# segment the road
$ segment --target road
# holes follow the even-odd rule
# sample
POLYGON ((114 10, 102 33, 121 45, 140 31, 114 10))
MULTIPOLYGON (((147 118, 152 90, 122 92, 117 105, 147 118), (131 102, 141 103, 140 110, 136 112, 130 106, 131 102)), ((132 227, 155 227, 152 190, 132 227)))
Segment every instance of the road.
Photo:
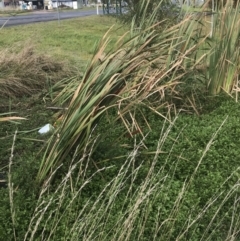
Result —
MULTIPOLYGON (((30 24, 39 22, 54 21, 58 20, 58 15, 57 11, 53 11, 41 10, 43 11, 38 11, 30 13, 26 15, 19 15, 7 17, 0 17, 0 29, 4 24, 4 27, 14 26, 19 25, 30 24)), ((59 15, 61 20, 66 19, 75 18, 93 15, 96 15, 96 10, 80 10, 78 11, 69 11, 61 12, 61 10, 59 15)), ((102 11, 99 11, 100 14, 102 14, 102 11)))

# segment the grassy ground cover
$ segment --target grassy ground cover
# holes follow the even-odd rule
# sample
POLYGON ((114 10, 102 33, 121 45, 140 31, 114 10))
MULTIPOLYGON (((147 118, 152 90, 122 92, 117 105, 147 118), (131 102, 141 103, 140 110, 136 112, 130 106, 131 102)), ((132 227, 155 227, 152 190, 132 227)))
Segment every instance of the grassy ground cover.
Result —
POLYGON ((13 46, 18 46, 19 50, 23 49, 25 45, 32 44, 36 50, 38 52, 50 55, 61 61, 67 59, 75 69, 80 69, 86 65, 94 51, 96 44, 108 29, 115 24, 113 31, 116 33, 112 36, 112 41, 115 41, 117 37, 121 34, 121 29, 119 33, 117 30, 120 26, 116 24, 114 19, 108 18, 101 16, 94 16, 92 17, 88 17, 71 20, 62 20, 59 26, 57 22, 47 22, 43 24, 39 23, 31 25, 20 26, 2 29, 1 32, 0 49, 10 48, 13 46))
MULTIPOLYGON (((150 237, 153 239, 156 231, 153 227, 156 222, 163 223, 157 237, 161 240, 174 240, 184 232, 187 226, 185 222, 187 216, 189 222, 197 220, 199 214, 199 220, 189 228, 185 237, 189 240, 198 240, 202 238, 204 240, 227 240, 227 234, 229 230, 227 226, 233 214, 235 215, 238 211, 230 208, 230 203, 234 204, 239 191, 238 185, 239 181, 239 174, 238 152, 234 147, 238 146, 236 139, 238 132, 238 125, 240 105, 225 96, 221 96, 208 106, 208 111, 199 117, 186 114, 180 114, 177 119, 166 138, 163 142, 154 169, 158 175, 157 179, 160 183, 161 178, 165 175, 168 180, 163 186, 168 189, 161 194, 159 193, 154 196, 154 201, 150 204, 147 223, 144 232, 146 240, 150 237), (212 143, 208 146, 213 136, 224 121, 226 117, 227 119, 212 143), (236 188, 236 194, 226 199, 226 194, 236 188), (205 216, 203 213, 207 203, 210 205, 205 216), (207 149, 207 153, 201 161, 203 154, 207 149), (184 193, 180 194, 181 187, 184 193), (197 165, 199 170, 195 173, 197 165), (223 207, 218 210, 219 205, 223 207), (177 201, 180 198, 178 207, 177 201), (191 181, 192 175, 195 175, 191 181), (170 220, 171 214, 173 219, 170 220)), ((135 160, 134 165, 141 167, 134 184, 138 186, 141 182, 148 174, 149 169, 145 167, 150 167, 158 149, 159 142, 156 140, 163 139, 166 129, 163 132, 164 121, 157 115, 151 114, 146 110, 145 115, 152 129, 150 132, 148 128, 143 122, 141 126, 147 136, 135 160)), ((133 140, 126 135, 121 134, 125 131, 119 126, 114 127, 103 138, 98 147, 94 157, 99 168, 102 168, 106 163, 120 165, 129 151, 133 140), (120 158, 115 160, 111 158, 117 154, 120 158), (126 144, 121 146, 120 143, 126 144), (119 140, 121 135, 122 140, 119 140)), ((106 130, 106 124, 104 121, 100 127, 102 129, 101 134, 106 130)), ((107 175, 104 175, 104 179, 113 178, 110 170, 107 175)), ((140 133, 135 136, 136 143, 140 142, 141 138, 140 133)), ((239 223, 236 219, 233 224, 238 231, 239 229, 239 223)), ((134 234, 141 232, 139 228, 134 234)), ((234 234, 237 240, 238 234, 234 234)))
MULTIPOLYGON (((51 47, 43 41, 36 42, 36 53, 41 55, 47 52, 57 63, 64 56, 69 64, 77 62, 83 74, 79 76, 73 70, 74 76, 57 82, 54 86, 48 82, 41 92, 37 91, 35 95, 10 98, 1 112, 18 111, 19 115, 29 118, 20 124, 0 122, 2 147, 0 151, 2 157, 1 170, 8 174, 8 188, 1 190, 0 208, 1 236, 5 240, 135 240, 238 240, 240 231, 239 206, 239 181, 238 144, 240 106, 231 96, 222 93, 215 96, 210 96, 205 84, 208 75, 198 69, 207 58, 195 55, 194 49, 202 48, 201 41, 205 39, 195 28, 195 21, 184 20, 178 25, 169 28, 156 27, 154 18, 145 18, 143 10, 142 21, 137 23, 138 29, 133 24, 128 38, 123 38, 114 46, 118 35, 115 30, 110 36, 110 43, 106 40, 101 41, 96 52, 85 49, 85 43, 92 34, 90 27, 99 34, 94 39, 98 39, 103 32, 92 22, 100 19, 106 21, 110 26, 113 22, 112 18, 87 18, 89 23, 72 24, 69 31, 67 25, 70 21, 64 21, 63 32, 58 28, 54 31, 42 31, 40 37, 55 46, 51 52, 51 47), (57 132, 49 136, 39 136, 35 130, 43 121, 54 123, 58 117, 57 132), (71 56, 78 48, 78 38, 82 38, 81 56, 71 56), (95 56, 85 70, 81 58, 86 62, 93 52, 95 56), (52 105, 65 108, 56 112, 45 107, 52 105), (52 104, 52 100, 57 94, 58 98, 52 104), (143 29, 147 22, 148 29, 143 29)), ((22 34, 20 43, 30 36, 26 33, 22 34)), ((3 30, 13 36, 12 29, 3 30)), ((30 27, 31 36, 36 32, 30 27)), ((6 47, 7 34, 3 38, 6 47)), ((216 63, 216 70, 222 69, 216 63)), ((215 41, 207 39, 211 45, 215 41)))
MULTIPOLYGON (((131 154, 133 143, 140 143, 142 138, 140 134, 136 134, 134 139, 130 138, 127 134, 124 126, 120 123, 113 126, 103 119, 97 129, 97 134, 101 133, 100 140, 88 164, 84 178, 78 181, 72 176, 62 188, 65 194, 64 198, 56 195, 53 201, 49 203, 50 207, 46 212, 42 221, 46 227, 38 227, 38 232, 33 235, 38 241, 39 233, 44 231, 47 240, 53 228, 56 232, 50 240, 73 238, 77 235, 78 239, 85 240, 84 235, 99 240, 110 240, 119 238, 125 223, 120 222, 126 215, 130 215, 135 204, 139 212, 133 214, 134 223, 138 223, 138 227, 129 227, 129 240, 147 240, 156 237, 160 240, 170 240, 182 235, 189 240, 198 240, 202 238, 209 240, 227 240, 231 224, 234 228, 231 234, 238 237, 239 218, 231 220, 239 211, 238 199, 239 187, 238 138, 240 105, 224 95, 209 105, 208 111, 200 117, 185 114, 181 114, 171 128, 167 137, 163 136, 169 126, 163 119, 147 110, 143 110, 152 129, 151 132, 143 121, 141 128, 147 136, 140 146, 134 159, 126 158, 131 154), (58 210, 64 210, 61 220, 49 221, 54 205, 60 205, 58 210), (72 225, 79 225, 84 217, 86 223, 91 223, 92 234, 86 226, 77 226, 78 230, 76 234, 70 232, 72 225), (208 144, 227 116, 228 118, 210 146, 208 144), (119 176, 117 175, 126 159, 126 170, 119 176), (69 195, 79 195, 69 203, 69 195), (146 189, 138 196, 143 187, 147 176, 146 189), (154 164, 154 171, 150 175, 149 170, 154 164), (163 143, 159 150, 159 141, 163 143), (207 148, 207 154, 201 159, 207 148), (194 172, 199 163, 198 171, 194 172), (141 238, 136 237, 142 232, 141 238), (104 225, 100 230, 99 224, 104 225), (156 149, 160 153, 156 156, 156 149), (190 179, 195 172, 194 179, 190 179)), ((33 102, 32 111, 40 113, 35 117, 29 114, 29 122, 21 124, 15 146, 12 173, 12 180, 14 187, 15 222, 14 226, 19 240, 23 239, 37 203, 37 192, 38 188, 33 186, 38 168, 40 155, 36 155, 36 151, 40 150, 47 138, 39 138, 35 131, 30 134, 22 133, 21 129, 29 130, 29 125, 40 125, 41 122, 52 118, 52 113, 33 102), (35 140, 23 139, 27 137, 35 140)), ((7 241, 13 232, 9 228, 12 222, 7 189, 1 189, 1 204, 0 219, 2 223, 1 236, 7 241)), ((6 163, 2 170, 6 170, 10 151, 8 147, 10 143, 5 138, 1 154, 6 163)), ((7 131, 12 141, 15 127, 12 123, 7 130, 5 125, 3 131, 7 131)), ((42 200, 49 201, 53 194, 45 194, 42 200)), ((76 172, 80 172, 87 161, 86 159, 76 172)), ((114 118, 115 114, 111 113, 108 118, 114 118)), ((37 220, 33 220, 32 225, 36 225, 37 220)))

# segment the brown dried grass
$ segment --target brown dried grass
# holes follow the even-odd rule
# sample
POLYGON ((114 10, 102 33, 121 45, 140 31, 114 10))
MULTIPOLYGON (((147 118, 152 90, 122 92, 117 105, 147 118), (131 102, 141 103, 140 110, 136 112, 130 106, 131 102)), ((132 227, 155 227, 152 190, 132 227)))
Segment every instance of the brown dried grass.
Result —
POLYGON ((30 95, 41 91, 49 85, 49 82, 54 83, 59 80, 70 75, 70 70, 67 63, 63 62, 56 62, 54 59, 47 55, 35 53, 33 45, 26 45, 26 47, 23 47, 21 51, 17 51, 16 47, 11 48, 0 51, 0 97, 20 97, 26 95, 30 95))

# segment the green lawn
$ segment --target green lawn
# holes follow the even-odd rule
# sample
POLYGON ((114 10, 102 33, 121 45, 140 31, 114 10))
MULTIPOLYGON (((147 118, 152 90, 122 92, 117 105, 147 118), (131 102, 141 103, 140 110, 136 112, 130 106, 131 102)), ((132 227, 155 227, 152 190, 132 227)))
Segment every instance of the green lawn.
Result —
POLYGON ((105 33, 110 28, 114 25, 112 30, 114 34, 111 35, 112 41, 116 40, 118 36, 122 34, 123 30, 113 17, 102 16, 93 16, 89 17, 79 18, 68 20, 61 20, 59 25, 57 21, 41 23, 39 23, 28 25, 5 28, 1 30, 0 39, 0 51, 6 48, 12 48, 12 46, 17 46, 20 50, 26 45, 32 44, 37 52, 49 55, 59 60, 68 60, 75 68, 84 67, 91 57, 97 43, 105 33))

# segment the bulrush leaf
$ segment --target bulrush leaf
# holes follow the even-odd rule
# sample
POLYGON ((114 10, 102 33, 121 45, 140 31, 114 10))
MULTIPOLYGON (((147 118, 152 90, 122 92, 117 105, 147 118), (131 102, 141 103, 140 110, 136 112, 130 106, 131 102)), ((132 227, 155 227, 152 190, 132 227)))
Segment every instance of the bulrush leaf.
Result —
POLYGON ((239 2, 234 9, 228 0, 226 5, 222 10, 223 11, 218 11, 214 18, 215 18, 212 38, 210 43, 212 48, 211 53, 209 60, 209 73, 208 80, 209 78, 208 90, 211 95, 216 95, 222 90, 230 94, 235 86, 238 82, 238 77, 240 62, 239 49, 240 51, 240 44, 239 40, 240 34, 239 23, 240 25, 239 12, 239 2))
POLYGON ((62 122, 57 131, 57 135, 52 137, 51 151, 46 153, 41 165, 37 178, 38 182, 43 182, 56 168, 67 160, 69 155, 77 148, 76 160, 82 155, 84 149, 89 141, 90 136, 94 128, 107 110, 114 107, 118 109, 119 117, 123 122, 130 136, 132 136, 131 129, 138 130, 138 133, 142 133, 140 126, 134 117, 139 108, 147 103, 149 108, 163 118, 169 119, 157 110, 158 107, 171 106, 168 102, 164 100, 168 95, 175 95, 179 92, 175 88, 189 72, 184 70, 185 63, 192 59, 192 67, 198 60, 198 58, 193 60, 193 53, 197 47, 199 41, 193 41, 200 35, 195 29, 195 24, 189 24, 186 19, 171 28, 161 28, 156 16, 161 4, 156 7, 151 16, 147 16, 144 1, 142 1, 140 6, 143 14, 136 27, 134 17, 131 28, 127 33, 120 37, 114 46, 109 50, 109 40, 108 33, 103 37, 96 48, 95 53, 86 70, 82 78, 75 77, 61 81, 55 86, 56 89, 63 88, 54 101, 67 106, 66 113, 63 114, 62 122), (158 99, 158 106, 150 105, 153 96, 158 99), (130 116, 131 123, 125 118, 130 116))

